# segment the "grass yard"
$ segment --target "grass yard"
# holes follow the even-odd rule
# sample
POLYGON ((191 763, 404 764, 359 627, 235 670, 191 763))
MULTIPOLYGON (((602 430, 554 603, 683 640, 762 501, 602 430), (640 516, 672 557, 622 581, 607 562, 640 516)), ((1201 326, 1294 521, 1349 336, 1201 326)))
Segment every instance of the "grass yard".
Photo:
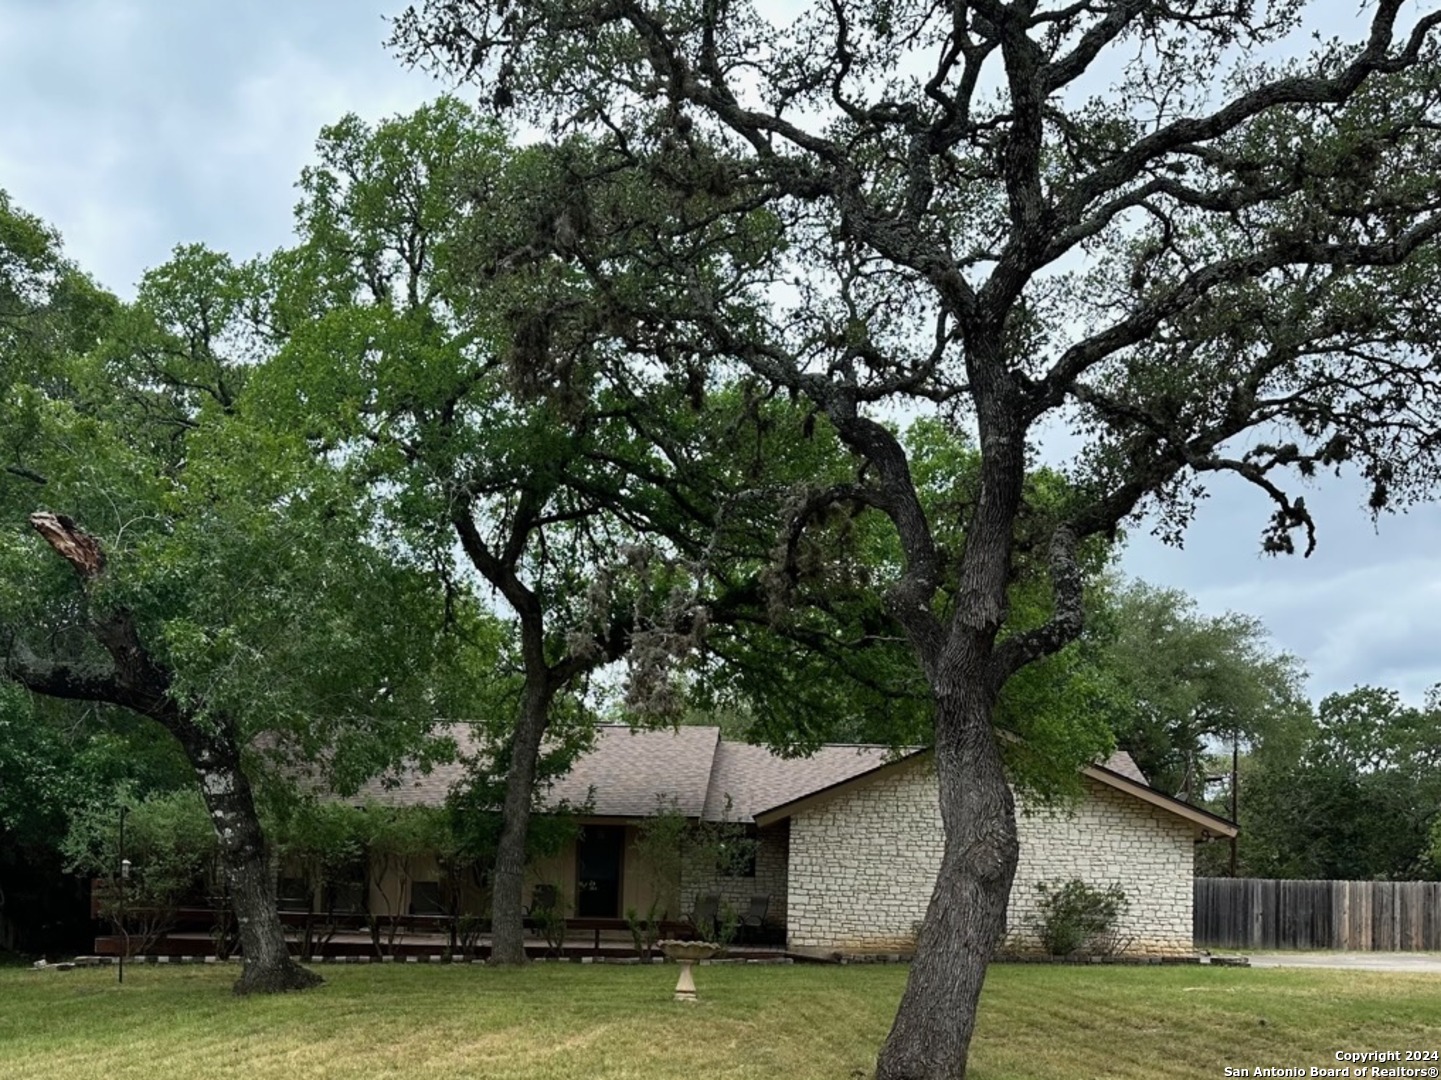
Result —
MULTIPOLYGON (((669 1000, 677 968, 544 964, 519 972, 433 965, 325 967, 326 987, 284 998, 236 999, 227 990, 235 969, 131 967, 118 987, 113 969, 42 972, 0 969, 0 1080, 347 1080, 409 1076, 438 1080, 664 1080, 849 1078, 867 1076, 904 984, 904 967, 720 966, 697 969, 702 1003, 690 1007, 669 1000)), ((972 1060, 975 1080, 1219 1078, 1225 1065, 1332 1066, 1336 1049, 1441 1048, 1441 977, 1328 971, 1169 968, 998 966, 990 974, 972 1060)))

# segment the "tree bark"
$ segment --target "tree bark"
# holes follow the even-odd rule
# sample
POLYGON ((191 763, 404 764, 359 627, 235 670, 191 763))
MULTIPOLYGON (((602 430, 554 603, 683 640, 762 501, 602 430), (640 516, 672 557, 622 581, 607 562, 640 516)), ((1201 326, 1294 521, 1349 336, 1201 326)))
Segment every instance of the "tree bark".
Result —
POLYGON ((936 764, 945 837, 942 862, 898 1013, 878 1059, 876 1080, 963 1080, 982 986, 989 961, 1004 934, 1006 909, 1018 859, 1015 807, 991 724, 993 697, 979 680, 936 696, 936 764))
POLYGON ((982 985, 990 959, 1005 932, 1006 910, 1019 856, 1014 802, 993 728, 994 709, 1005 674, 996 664, 996 639, 1006 620, 1014 527, 1024 484, 1025 444, 1014 381, 1007 374, 999 339, 968 340, 968 369, 973 381, 982 446, 981 485, 957 579, 956 607, 945 645, 926 666, 935 702, 935 758, 944 841, 942 861, 901 1004, 877 1065, 877 1080, 964 1080, 982 985))
POLYGON ((549 673, 532 672, 527 673, 508 764, 501 830, 497 846, 492 881, 492 949, 489 963, 497 965, 519 965, 525 962, 523 918, 527 839, 540 748, 548 723, 550 705, 555 693, 549 673))
POLYGON ((243 970, 233 989, 236 994, 271 993, 312 988, 325 980, 291 958, 279 916, 267 854, 250 786, 240 766, 235 740, 223 734, 208 736, 193 723, 181 738, 199 780, 203 797, 219 842, 220 862, 227 879, 242 952, 243 970))

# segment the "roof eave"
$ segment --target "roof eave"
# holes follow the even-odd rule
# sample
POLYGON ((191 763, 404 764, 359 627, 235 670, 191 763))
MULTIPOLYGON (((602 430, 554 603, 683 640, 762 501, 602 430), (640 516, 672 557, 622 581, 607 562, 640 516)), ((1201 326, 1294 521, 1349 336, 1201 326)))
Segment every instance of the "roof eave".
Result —
POLYGON ((1205 834, 1216 837, 1233 838, 1239 834, 1239 827, 1233 822, 1158 791, 1133 779, 1099 765, 1092 765, 1083 769, 1082 774, 1123 793, 1128 794, 1185 820, 1197 827, 1205 834))
MULTIPOLYGON (((1099 765, 1091 765, 1081 770, 1083 775, 1181 818, 1196 827, 1205 835, 1233 839, 1240 831, 1236 824, 1099 765)), ((882 764, 807 795, 767 809, 753 816, 758 827, 765 827, 803 811, 824 804, 851 787, 874 780, 887 771, 929 751, 929 748, 921 748, 902 757, 882 764)))
POLYGON ((870 769, 846 778, 813 792, 754 814, 754 821, 758 827, 765 827, 805 810, 823 804, 850 787, 870 782, 892 769, 930 752, 930 747, 921 747, 893 760, 884 762, 870 769))

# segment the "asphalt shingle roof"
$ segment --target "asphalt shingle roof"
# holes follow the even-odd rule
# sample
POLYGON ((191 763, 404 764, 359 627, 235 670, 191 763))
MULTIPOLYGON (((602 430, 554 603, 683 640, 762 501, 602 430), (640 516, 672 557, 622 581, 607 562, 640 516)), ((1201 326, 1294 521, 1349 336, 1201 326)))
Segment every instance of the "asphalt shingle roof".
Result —
POLYGON ((1117 751, 1102 763, 1102 767, 1139 783, 1149 786, 1149 782, 1128 752, 1124 751, 1117 751))
POLYGON ((703 816, 705 820, 747 821, 763 811, 808 795, 873 770, 888 760, 888 749, 878 746, 830 745, 821 747, 813 756, 802 758, 781 758, 763 747, 743 743, 723 741, 718 744, 703 816))
MULTIPOLYGON (((577 759, 571 771, 553 784, 542 801, 549 808, 590 804, 588 814, 604 817, 646 817, 673 803, 685 816, 707 820, 751 821, 758 814, 863 775, 896 758, 890 749, 873 745, 825 745, 809 758, 782 758, 763 747, 721 739, 719 727, 689 725, 676 730, 636 731, 621 725, 601 725, 593 750, 577 759)), ((429 773, 405 770, 393 786, 374 779, 362 788, 357 797, 391 805, 440 805, 452 788, 466 778, 465 758, 477 750, 466 725, 454 725, 449 733, 456 739, 463 760, 434 767, 429 773)), ((1121 750, 1104 762, 1104 768, 1146 785, 1147 781, 1128 753, 1121 750)))
POLYGON ((563 799, 573 805, 584 804, 589 794, 593 799, 591 813, 597 816, 641 817, 655 814, 659 803, 673 804, 688 817, 700 817, 707 800, 707 790, 720 733, 719 728, 685 726, 677 730, 635 731, 627 727, 606 725, 600 728, 594 750, 576 760, 571 772, 554 784, 546 797, 547 806, 555 806, 563 799))

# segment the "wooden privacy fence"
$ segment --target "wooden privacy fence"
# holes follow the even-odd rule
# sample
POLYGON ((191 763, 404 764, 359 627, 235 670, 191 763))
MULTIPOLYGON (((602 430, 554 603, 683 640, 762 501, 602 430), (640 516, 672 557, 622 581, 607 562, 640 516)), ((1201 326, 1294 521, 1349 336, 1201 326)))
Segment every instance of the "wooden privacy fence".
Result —
POLYGON ((1249 949, 1441 950, 1441 882, 1409 882, 1195 878, 1194 883, 1193 932, 1195 946, 1249 949))

